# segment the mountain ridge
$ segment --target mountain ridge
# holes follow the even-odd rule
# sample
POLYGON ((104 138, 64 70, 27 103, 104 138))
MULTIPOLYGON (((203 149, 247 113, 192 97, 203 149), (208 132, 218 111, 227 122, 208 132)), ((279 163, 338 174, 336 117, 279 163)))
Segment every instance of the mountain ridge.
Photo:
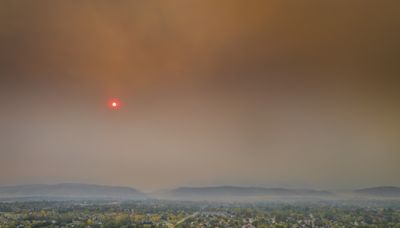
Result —
POLYGON ((31 184, 27 185, 5 186, 0 186, 0 197, 5 198, 34 197, 32 198, 102 198, 134 199, 144 198, 147 196, 140 191, 131 187, 115 186, 101 185, 91 184, 69 183, 61 183, 59 184, 31 184))
POLYGON ((400 187, 392 186, 375 186, 377 187, 372 187, 359 189, 352 191, 355 193, 359 195, 369 196, 384 197, 400 197, 400 187))
POLYGON ((400 188, 393 186, 380 186, 363 188, 341 192, 313 189, 302 188, 264 187, 238 186, 231 186, 227 185, 217 186, 191 187, 182 187, 161 191, 154 193, 146 193, 131 187, 121 186, 114 186, 93 184, 71 183, 61 183, 57 184, 32 184, 9 186, 0 186, 0 199, 20 198, 35 199, 118 199, 125 200, 158 199, 175 199, 179 200, 202 199, 217 199, 222 198, 237 199, 254 198, 254 199, 266 197, 289 197, 314 198, 337 197, 345 196, 352 197, 400 197, 400 188))

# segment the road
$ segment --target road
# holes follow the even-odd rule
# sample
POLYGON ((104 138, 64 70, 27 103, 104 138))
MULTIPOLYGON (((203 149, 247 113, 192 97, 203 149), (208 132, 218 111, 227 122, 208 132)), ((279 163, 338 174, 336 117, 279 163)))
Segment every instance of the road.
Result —
POLYGON ((196 212, 192 214, 188 216, 187 216, 180 220, 175 224, 175 226, 180 224, 181 223, 185 222, 187 219, 196 217, 199 213, 200 212, 196 212))

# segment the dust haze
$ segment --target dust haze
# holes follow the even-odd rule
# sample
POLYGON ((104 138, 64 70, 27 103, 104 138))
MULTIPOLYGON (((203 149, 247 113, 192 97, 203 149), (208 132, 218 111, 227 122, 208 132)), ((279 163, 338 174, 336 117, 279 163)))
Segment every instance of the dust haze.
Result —
POLYGON ((129 186, 144 190, 166 189, 182 186, 207 186, 224 185, 334 189, 346 189, 382 185, 400 185, 400 107, 399 98, 400 18, 398 1, 286 1, 95 1, 76 2, 32 1, 0 1, 0 185, 73 182, 129 186), (109 110, 107 100, 118 97, 124 104, 119 110, 109 110))

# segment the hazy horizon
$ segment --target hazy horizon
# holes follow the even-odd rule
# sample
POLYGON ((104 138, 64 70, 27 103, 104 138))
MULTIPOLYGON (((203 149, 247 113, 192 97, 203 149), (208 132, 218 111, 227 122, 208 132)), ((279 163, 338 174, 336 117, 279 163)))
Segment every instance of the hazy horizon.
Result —
POLYGON ((0 1, 0 154, 0 186, 18 184, 71 182, 126 186, 148 191, 186 186, 213 186, 220 185, 336 189, 350 189, 378 186, 400 186, 400 63, 400 26, 399 1, 261 1, 149 1, 124 2, 90 1, 85 2, 23 1, 0 1), (121 107, 117 110, 110 109, 107 103, 114 98, 121 100, 121 107))
POLYGON ((67 185, 86 186, 111 187, 131 188, 145 194, 156 194, 167 193, 171 191, 182 189, 204 189, 225 188, 250 189, 259 188, 267 190, 277 189, 288 190, 303 190, 320 191, 324 191, 335 194, 338 193, 350 193, 354 191, 370 189, 379 188, 400 188, 399 186, 390 186, 386 185, 374 186, 369 186, 346 188, 326 188, 293 186, 271 185, 243 185, 239 184, 233 185, 224 185, 220 184, 212 185, 191 185, 175 186, 167 188, 148 189, 144 189, 138 188, 134 186, 122 185, 118 185, 100 184, 85 182, 44 182, 40 183, 37 182, 33 183, 22 183, 10 185, 0 185, 0 187, 11 187, 17 189, 20 187, 39 186, 48 186, 50 187, 67 185))

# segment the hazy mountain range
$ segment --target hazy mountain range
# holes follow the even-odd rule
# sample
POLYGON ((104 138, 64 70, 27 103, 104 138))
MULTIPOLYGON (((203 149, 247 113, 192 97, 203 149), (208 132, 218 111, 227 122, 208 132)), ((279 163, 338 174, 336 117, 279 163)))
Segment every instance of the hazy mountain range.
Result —
POLYGON ((361 189, 353 191, 358 195, 370 196, 381 197, 400 197, 400 189, 399 187, 387 186, 378 186, 380 187, 376 187, 361 189))
MULTIPOLYGON (((0 187, 0 199, 24 198, 31 199, 107 199, 134 200, 150 198, 173 199, 179 200, 202 199, 216 200, 217 199, 242 199, 251 198, 255 199, 272 197, 283 198, 297 197, 298 198, 316 198, 337 197, 339 193, 322 190, 306 189, 272 188, 256 187, 217 186, 213 187, 182 187, 150 194, 147 194, 130 187, 112 186, 70 183, 48 185, 42 184, 11 186, 6 186, 0 187)), ((365 188, 346 192, 347 195, 358 197, 389 197, 400 198, 400 188, 396 187, 385 187, 381 187, 365 188)))
POLYGON ((145 194, 131 187, 112 186, 96 185, 88 184, 66 183, 61 184, 49 185, 42 184, 28 185, 12 186, 8 186, 0 187, 0 198, 17 198, 21 197, 28 198, 44 198, 59 199, 63 198, 70 199, 88 199, 86 198, 95 199, 102 199, 106 198, 115 199, 142 199, 146 197, 145 194))

